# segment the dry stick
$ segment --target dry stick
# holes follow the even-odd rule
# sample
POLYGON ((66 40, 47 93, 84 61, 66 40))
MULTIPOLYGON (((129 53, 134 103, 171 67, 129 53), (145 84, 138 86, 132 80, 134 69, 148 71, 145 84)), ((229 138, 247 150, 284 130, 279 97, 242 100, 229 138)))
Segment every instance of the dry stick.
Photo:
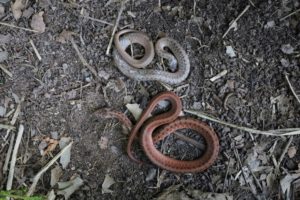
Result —
POLYGON ((119 24, 120 19, 123 11, 125 9, 125 5, 127 1, 128 0, 124 0, 121 2, 121 6, 120 9, 118 13, 117 19, 116 19, 114 27, 112 33, 109 43, 109 44, 106 51, 106 52, 107 57, 110 53, 109 53, 111 48, 114 36, 116 31, 119 24))
POLYGON ((84 18, 94 21, 107 25, 112 26, 114 26, 114 24, 107 22, 103 20, 98 19, 87 16, 81 16, 84 18))
POLYGON ((225 175, 223 184, 222 189, 222 193, 224 193, 225 189, 225 183, 228 175, 230 164, 230 157, 228 160, 228 163, 225 175))
POLYGON ((0 69, 10 77, 12 77, 13 76, 11 72, 6 69, 6 67, 4 67, 1 63, 0 65, 0 69))
POLYGON ((30 43, 38 59, 41 61, 42 59, 35 45, 31 39, 30 38, 30 43))
POLYGON ((11 160, 10 164, 10 168, 8 178, 6 189, 6 190, 10 190, 12 189, 12 185, 14 174, 14 172, 18 150, 22 137, 24 130, 24 126, 21 124, 20 124, 15 144, 13 151, 11 160))
POLYGON ((193 139, 182 134, 178 132, 175 132, 174 135, 178 138, 193 145, 201 150, 204 150, 205 149, 205 145, 204 145, 193 139))
POLYGON ((227 37, 226 36, 232 28, 234 28, 235 23, 243 16, 241 15, 244 15, 246 11, 250 8, 250 5, 247 5, 246 7, 234 21, 232 21, 229 27, 222 37, 223 38, 227 37))
POLYGON ((279 159, 277 162, 277 168, 278 170, 283 159, 291 144, 293 140, 293 136, 291 136, 288 141, 279 159))
POLYGON ((297 99, 298 103, 300 103, 300 100, 294 89, 289 80, 288 75, 289 74, 285 73, 285 77, 288 83, 289 87, 296 99, 297 99))
POLYGON ((249 165, 247 165, 248 168, 250 172, 253 177, 256 184, 259 188, 261 191, 262 193, 263 191, 263 190, 262 186, 256 177, 249 165))
POLYGON ((14 130, 16 128, 14 126, 10 125, 0 124, 0 129, 14 130))
MULTIPOLYGON (((15 124, 18 117, 20 113, 21 109, 21 104, 24 100, 24 96, 23 95, 17 107, 10 123, 12 125, 14 125, 15 124)), ((6 141, 8 136, 9 136, 10 130, 7 130, 7 132, 4 138, 5 142, 6 141)))
POLYGON ((56 162, 62 155, 66 151, 72 146, 73 142, 71 142, 66 146, 51 160, 37 173, 33 179, 33 182, 28 191, 26 195, 27 196, 31 196, 34 192, 36 188, 36 186, 41 176, 56 162))
POLYGON ((71 37, 71 41, 72 45, 76 52, 79 58, 83 65, 89 69, 96 78, 98 78, 98 75, 95 69, 90 65, 88 63, 83 56, 79 50, 79 49, 73 38, 74 37, 71 37))
POLYGON ((190 110, 185 109, 184 111, 191 114, 195 115, 201 118, 209 120, 227 126, 248 132, 256 134, 266 135, 273 136, 284 136, 299 135, 300 133, 300 128, 291 129, 293 131, 289 132, 290 129, 284 129, 273 130, 263 131, 246 127, 244 127, 229 123, 218 119, 210 116, 204 113, 198 111, 190 110), (286 130, 288 131, 285 131, 286 130))
POLYGON ((245 182, 251 190, 251 192, 253 192, 251 187, 249 183, 250 182, 247 182, 246 176, 245 176, 242 164, 237 150, 238 149, 234 148, 234 153, 238 161, 239 167, 240 165, 241 172, 245 182))
POLYGON ((299 12, 300 12, 300 9, 297 9, 297 10, 291 13, 280 19, 280 21, 282 21, 291 16, 299 12))
POLYGON ((38 31, 26 28, 20 27, 10 24, 4 22, 0 22, 0 25, 2 25, 10 27, 19 29, 31 32, 38 33, 38 31))
POLYGON ((8 166, 11 155, 13 148, 13 144, 15 137, 15 133, 12 133, 10 142, 9 147, 7 151, 5 162, 3 168, 3 174, 7 174, 6 173, 8 169, 8 166))

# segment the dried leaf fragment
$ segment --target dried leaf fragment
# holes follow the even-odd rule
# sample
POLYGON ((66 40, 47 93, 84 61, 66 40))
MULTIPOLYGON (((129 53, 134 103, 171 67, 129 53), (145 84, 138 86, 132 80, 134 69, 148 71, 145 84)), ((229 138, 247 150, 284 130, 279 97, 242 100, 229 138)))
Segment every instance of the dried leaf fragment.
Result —
POLYGON ((72 35, 76 34, 75 33, 70 31, 64 30, 63 30, 56 39, 56 41, 64 44, 68 42, 67 41, 71 40, 72 35))
MULTIPOLYGON (((62 166, 63 169, 65 169, 69 163, 71 158, 71 148, 70 148, 63 153, 65 154, 62 154, 60 158, 60 162, 62 166)), ((62 150, 65 146, 66 146, 72 141, 70 137, 62 137, 59 142, 59 145, 62 150)))
POLYGON ((56 193, 60 195, 64 195, 64 196, 66 200, 69 199, 70 196, 83 185, 83 180, 79 177, 77 177, 69 181, 65 182, 59 182, 58 185, 58 189, 61 189, 56 193))
POLYGON ((107 193, 112 193, 113 191, 109 189, 115 182, 113 178, 106 174, 105 177, 105 178, 102 185, 102 194, 107 193))
POLYGON ((34 15, 33 16, 31 22, 31 24, 30 24, 33 30, 37 31, 37 32, 41 33, 45 32, 45 30, 46 26, 44 22, 43 17, 44 12, 42 11, 38 13, 37 13, 34 15))
POLYGON ((14 18, 17 20, 22 16, 22 10, 25 8, 26 4, 25 6, 25 1, 21 0, 17 0, 12 4, 11 8, 13 13, 14 18))

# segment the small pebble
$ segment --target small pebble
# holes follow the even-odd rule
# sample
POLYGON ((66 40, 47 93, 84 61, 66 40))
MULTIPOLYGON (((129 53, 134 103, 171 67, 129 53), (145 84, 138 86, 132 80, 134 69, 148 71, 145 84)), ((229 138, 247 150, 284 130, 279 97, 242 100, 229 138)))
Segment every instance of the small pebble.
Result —
POLYGON ((294 53, 294 49, 290 44, 286 44, 281 46, 281 51, 284 53, 289 55, 290 54, 294 53))

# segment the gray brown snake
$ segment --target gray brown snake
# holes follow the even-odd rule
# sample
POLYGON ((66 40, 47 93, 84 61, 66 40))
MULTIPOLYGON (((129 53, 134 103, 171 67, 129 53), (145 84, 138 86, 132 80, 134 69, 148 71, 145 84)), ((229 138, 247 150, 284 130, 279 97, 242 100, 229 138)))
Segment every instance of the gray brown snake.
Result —
POLYGON ((169 65, 171 69, 176 69, 175 72, 164 71, 155 69, 146 69, 145 67, 150 64, 154 57, 154 48, 151 40, 143 33, 132 30, 127 29, 119 32, 115 35, 114 39, 115 47, 113 51, 113 55, 114 61, 117 67, 122 73, 131 78, 138 81, 158 81, 169 84, 173 85, 178 84, 185 80, 188 76, 190 71, 190 63, 187 54, 180 44, 175 40, 171 38, 167 37, 160 38, 155 45, 155 51, 158 56, 167 60, 169 65), (145 50, 144 56, 140 59, 135 59, 128 55, 125 50, 132 44, 137 43, 143 46, 145 50), (171 54, 165 49, 167 48, 173 53, 171 54))

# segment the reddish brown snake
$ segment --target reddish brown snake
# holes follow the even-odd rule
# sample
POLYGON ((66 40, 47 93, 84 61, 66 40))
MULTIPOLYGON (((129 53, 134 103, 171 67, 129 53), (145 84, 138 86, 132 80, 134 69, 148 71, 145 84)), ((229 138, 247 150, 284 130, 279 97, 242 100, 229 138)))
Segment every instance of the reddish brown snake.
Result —
MULTIPOLYGON (((132 130, 128 140, 127 151, 129 157, 140 164, 142 162, 134 157, 131 150, 132 144, 138 133, 139 133, 140 143, 145 153, 152 163, 153 163, 161 168, 171 171, 184 173, 189 172, 200 172, 205 170, 212 165, 218 156, 219 148, 219 140, 215 132, 205 123, 195 119, 187 117, 178 117, 182 109, 182 104, 180 99, 174 92, 162 92, 154 97, 149 103, 147 107, 143 112, 140 118, 132 130), (204 138, 207 145, 205 153, 198 159, 190 161, 178 160, 168 157, 157 150, 154 144, 164 139, 168 135, 180 129, 192 129, 204 138), (161 100, 168 100, 171 104, 171 109, 164 113, 149 118, 149 116, 161 100), (154 130, 163 125, 165 126, 154 136, 152 135, 154 130)), ((122 113, 104 109, 99 112, 103 117, 110 118, 117 118, 121 121, 130 129, 132 125, 129 119, 122 113)))

